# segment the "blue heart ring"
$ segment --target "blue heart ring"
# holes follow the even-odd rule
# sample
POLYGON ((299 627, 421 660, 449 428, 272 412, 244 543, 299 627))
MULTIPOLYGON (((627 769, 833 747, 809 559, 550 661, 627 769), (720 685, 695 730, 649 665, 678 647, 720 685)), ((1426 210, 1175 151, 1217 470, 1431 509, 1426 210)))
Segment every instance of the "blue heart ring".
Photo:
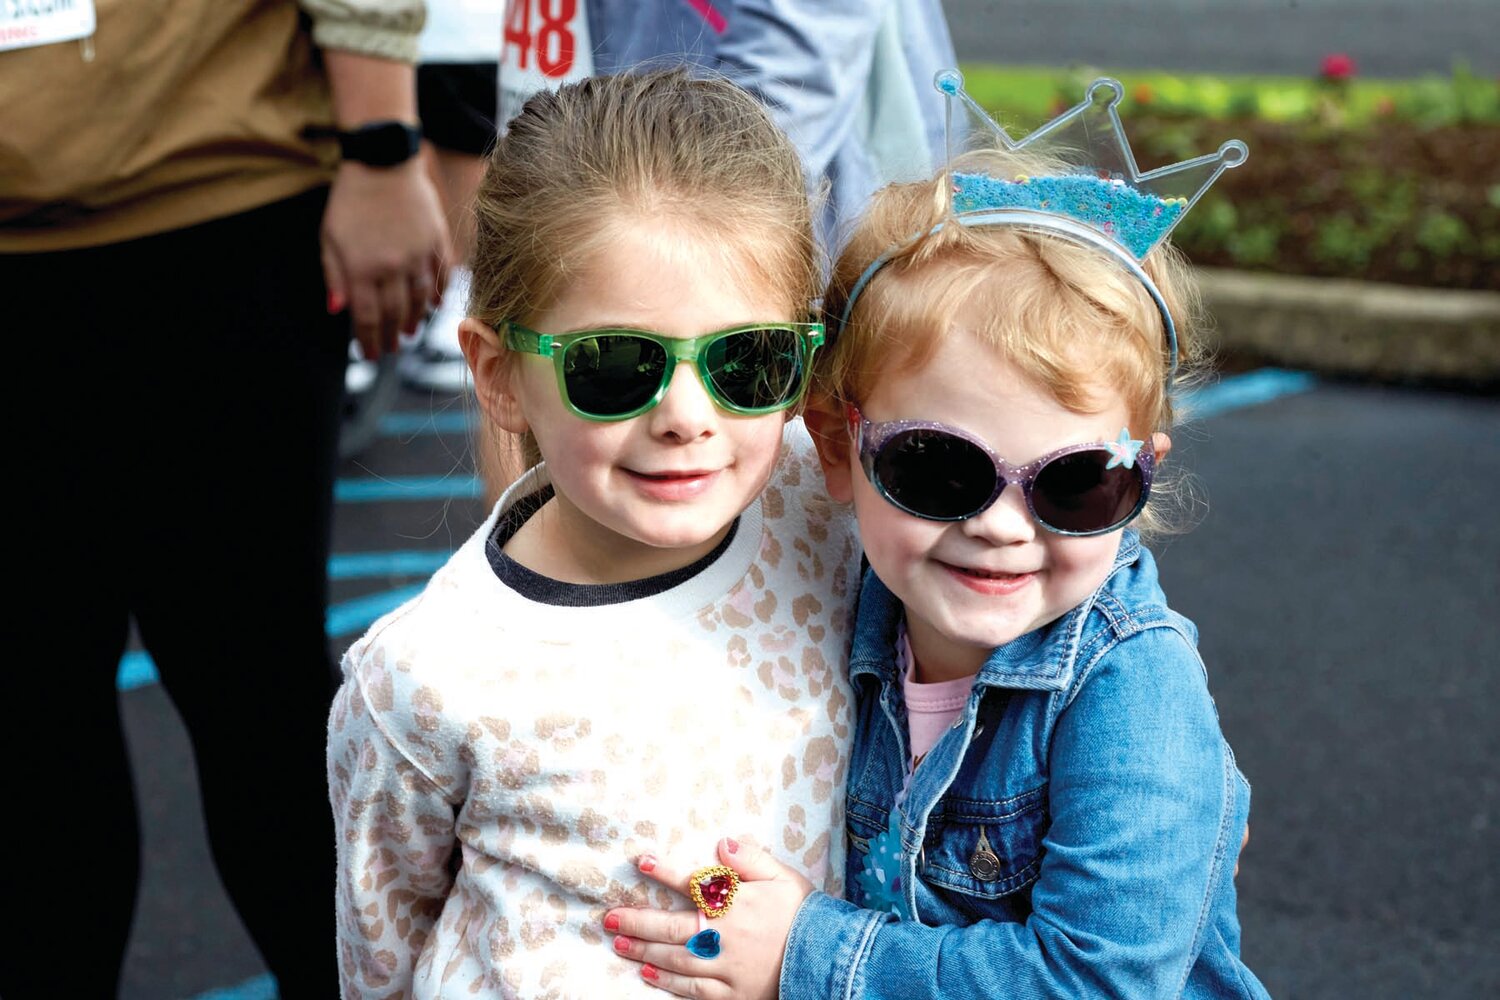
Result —
POLYGON ((721 937, 719 931, 712 929, 706 929, 689 938, 685 945, 688 951, 695 956, 704 959, 715 959, 721 952, 721 937))

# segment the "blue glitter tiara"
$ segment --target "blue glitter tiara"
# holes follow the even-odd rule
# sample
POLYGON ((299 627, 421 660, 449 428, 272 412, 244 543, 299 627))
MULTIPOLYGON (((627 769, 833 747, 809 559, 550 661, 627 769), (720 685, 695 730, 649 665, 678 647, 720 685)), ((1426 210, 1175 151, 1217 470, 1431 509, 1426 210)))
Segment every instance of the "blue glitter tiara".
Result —
MULTIPOLYGON (((1169 355, 1169 380, 1178 363, 1175 325, 1163 297, 1140 263, 1171 231, 1223 171, 1245 162, 1249 150, 1239 139, 1225 142, 1216 153, 1140 173, 1117 111, 1125 89, 1116 79, 1099 78, 1090 85, 1083 101, 1016 141, 964 91, 962 75, 954 69, 938 73, 934 86, 948 97, 949 216, 920 237, 938 232, 950 221, 964 226, 1013 225, 1043 231, 1104 252, 1117 259, 1150 293, 1162 316, 1169 355), (1040 167, 1035 174, 1006 177, 962 170, 966 151, 953 148, 959 140, 990 151, 998 147, 1040 167), (956 104, 967 110, 973 128, 956 130, 952 119, 956 104)), ((847 322, 857 298, 877 271, 908 245, 909 241, 873 260, 852 287, 839 321, 840 330, 847 322)))

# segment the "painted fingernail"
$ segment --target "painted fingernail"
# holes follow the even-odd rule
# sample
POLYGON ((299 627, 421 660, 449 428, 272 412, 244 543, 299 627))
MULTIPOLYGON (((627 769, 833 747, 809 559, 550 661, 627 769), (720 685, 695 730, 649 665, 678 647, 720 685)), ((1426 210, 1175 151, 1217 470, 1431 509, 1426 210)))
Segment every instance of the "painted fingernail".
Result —
POLYGON ((726 851, 731 854, 736 854, 738 851, 740 846, 737 841, 732 838, 725 838, 726 851))
POLYGON ((643 964, 641 971, 641 976, 645 979, 653 982, 659 979, 659 975, 658 970, 650 964, 643 964))
POLYGON ((641 872, 648 873, 654 871, 657 865, 657 860, 652 854, 646 854, 641 856, 638 862, 638 867, 641 872))
POLYGON ((624 953, 628 951, 630 947, 630 939, 624 936, 616 936, 613 941, 613 947, 617 952, 624 953))
POLYGON ((344 308, 344 302, 341 296, 337 292, 329 291, 327 302, 327 310, 330 315, 339 313, 344 308))
POLYGON ((603 923, 606 930, 611 931, 619 931, 621 924, 620 918, 617 914, 611 913, 605 916, 603 923))

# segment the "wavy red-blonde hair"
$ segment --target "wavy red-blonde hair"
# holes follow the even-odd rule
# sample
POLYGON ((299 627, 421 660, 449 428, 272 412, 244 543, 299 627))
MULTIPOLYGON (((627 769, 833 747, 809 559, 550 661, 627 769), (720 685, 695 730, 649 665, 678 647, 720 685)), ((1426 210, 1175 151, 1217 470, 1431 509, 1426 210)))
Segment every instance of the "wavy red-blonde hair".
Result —
MULTIPOLYGON (((934 234, 929 231, 947 215, 946 174, 931 180, 892 185, 878 191, 835 262, 823 305, 832 340, 815 361, 814 391, 827 406, 861 402, 887 372, 921 368, 944 338, 954 334, 958 312, 987 317, 980 327, 964 327, 1068 409, 1087 414, 1108 405, 1107 393, 1119 393, 1137 434, 1169 429, 1178 416, 1168 382, 1169 355, 1162 317, 1153 297, 1129 271, 1106 253, 1039 230, 995 225, 968 227, 950 222, 934 234), (844 327, 834 328, 833 320, 843 314, 850 291, 872 262, 888 252, 891 256, 862 289, 844 327)), ((1161 244, 1142 263, 1175 319, 1179 363, 1172 385, 1180 388, 1198 379, 1205 365, 1200 300, 1186 260, 1168 243, 1161 244)), ((1162 482, 1138 525, 1144 533, 1166 530, 1165 519, 1153 510, 1173 489, 1162 482)), ((985 169, 1027 172, 1013 164, 997 167, 994 153, 985 155, 985 169)))

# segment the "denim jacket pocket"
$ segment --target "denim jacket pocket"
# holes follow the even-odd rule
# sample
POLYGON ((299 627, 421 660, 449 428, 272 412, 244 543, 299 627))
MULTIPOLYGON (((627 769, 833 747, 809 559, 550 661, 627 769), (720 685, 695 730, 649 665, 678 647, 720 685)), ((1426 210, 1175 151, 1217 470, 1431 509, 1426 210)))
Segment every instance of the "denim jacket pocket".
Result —
POLYGON ((998 801, 945 796, 929 818, 918 872, 920 879, 934 889, 974 897, 976 902, 997 899, 1027 888, 1038 876, 1043 853, 1042 842, 1048 824, 1046 783, 1027 791, 998 801))
POLYGON ((865 852, 870 838, 877 836, 886 829, 889 818, 889 809, 880 807, 849 796, 846 800, 846 818, 847 834, 852 848, 860 852, 865 852))

